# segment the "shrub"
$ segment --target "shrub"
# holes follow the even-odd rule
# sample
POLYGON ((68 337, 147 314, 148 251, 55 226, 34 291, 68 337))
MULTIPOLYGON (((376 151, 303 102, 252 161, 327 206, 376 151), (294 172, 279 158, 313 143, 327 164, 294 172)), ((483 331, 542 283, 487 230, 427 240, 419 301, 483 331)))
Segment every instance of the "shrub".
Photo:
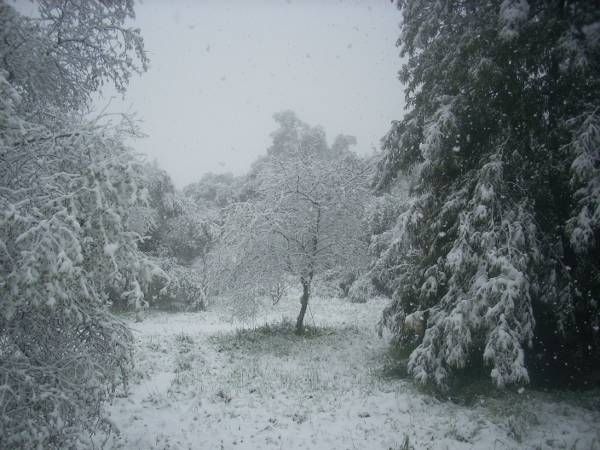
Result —
POLYGON ((366 303, 368 299, 376 295, 376 291, 369 277, 365 276, 362 276, 355 281, 351 286, 349 290, 348 295, 349 300, 353 303, 366 303))

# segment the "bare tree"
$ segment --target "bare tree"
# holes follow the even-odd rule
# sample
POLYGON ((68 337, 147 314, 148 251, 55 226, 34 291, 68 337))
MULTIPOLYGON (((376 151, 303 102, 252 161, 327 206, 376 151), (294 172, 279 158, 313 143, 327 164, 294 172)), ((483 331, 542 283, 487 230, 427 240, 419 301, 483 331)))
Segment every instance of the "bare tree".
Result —
POLYGON ((368 192, 368 181, 370 177, 370 165, 349 151, 336 153, 323 151, 309 139, 302 139, 301 143, 294 148, 278 154, 272 154, 255 166, 256 194, 252 200, 232 205, 226 215, 222 244, 229 249, 230 270, 227 280, 228 287, 255 293, 266 293, 287 274, 297 278, 302 287, 301 306, 296 325, 296 332, 301 335, 304 330, 304 319, 311 293, 314 276, 322 271, 336 267, 362 263, 366 254, 366 244, 362 238, 362 218, 368 192))

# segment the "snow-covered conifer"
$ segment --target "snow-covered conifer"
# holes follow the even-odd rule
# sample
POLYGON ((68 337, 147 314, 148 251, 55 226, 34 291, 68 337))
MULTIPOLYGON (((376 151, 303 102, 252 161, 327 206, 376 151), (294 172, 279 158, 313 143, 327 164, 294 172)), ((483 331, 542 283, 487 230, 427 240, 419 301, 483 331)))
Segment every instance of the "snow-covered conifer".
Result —
POLYGON ((422 0, 398 0, 403 17, 401 36, 398 43, 406 60, 399 77, 406 84, 407 114, 394 124, 385 139, 377 186, 383 191, 396 183, 401 172, 413 179, 409 203, 390 229, 375 264, 382 283, 393 293, 393 302, 385 312, 381 323, 392 330, 400 342, 412 349, 407 368, 417 380, 445 387, 456 371, 484 364, 497 386, 528 382, 533 374, 543 381, 550 371, 580 383, 600 360, 599 310, 600 282, 600 247, 598 243, 600 196, 598 109, 600 105, 599 48, 600 11, 589 2, 500 1, 434 2, 422 0))

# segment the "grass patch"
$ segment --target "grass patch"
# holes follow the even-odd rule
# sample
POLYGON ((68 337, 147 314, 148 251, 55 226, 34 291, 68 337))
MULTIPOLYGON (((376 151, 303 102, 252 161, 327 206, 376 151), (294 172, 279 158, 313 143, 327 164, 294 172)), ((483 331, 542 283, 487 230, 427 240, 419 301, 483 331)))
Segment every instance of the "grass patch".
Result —
POLYGON ((223 352, 234 355, 238 354, 271 356, 285 360, 296 358, 302 360, 309 354, 315 359, 319 359, 328 352, 328 348, 334 348, 341 339, 347 342, 360 339, 360 331, 354 327, 340 328, 313 326, 306 327, 305 333, 299 336, 295 334, 295 325, 288 321, 270 323, 254 328, 239 329, 233 332, 219 334, 208 337, 209 342, 219 353, 223 352))
POLYGON ((250 340, 250 341, 267 337, 285 337, 294 340, 312 339, 323 336, 335 334, 335 330, 333 328, 305 325, 303 335, 297 335, 295 325, 291 320, 282 320, 284 321, 273 323, 267 323, 261 326, 251 329, 238 329, 236 332, 236 338, 243 340, 250 340))
POLYGON ((242 348, 269 353, 287 355, 291 348, 300 348, 305 346, 309 341, 319 342, 337 334, 340 330, 328 327, 306 326, 304 334, 300 335, 295 334, 295 324, 288 320, 274 323, 267 323, 259 327, 238 329, 234 333, 230 333, 212 336, 208 339, 216 345, 219 351, 230 351, 242 348))
POLYGON ((181 332, 175 336, 175 342, 180 345, 184 346, 191 345, 195 342, 194 341, 191 335, 187 334, 188 333, 181 332))
POLYGON ((182 355, 178 355, 176 358, 175 363, 175 372, 181 372, 188 371, 192 370, 192 358, 188 357, 183 357, 182 355))
POLYGON ((355 326, 348 326, 344 328, 322 327, 307 327, 305 334, 301 336, 295 335, 295 324, 286 320, 266 324, 255 328, 243 329, 209 337, 209 342, 221 355, 221 359, 230 361, 229 365, 220 373, 220 383, 232 391, 232 395, 241 392, 259 392, 263 395, 275 395, 282 391, 302 399, 311 398, 316 393, 342 391, 351 389, 368 376, 364 367, 364 361, 360 360, 360 369, 349 365, 348 359, 355 361, 347 352, 351 352, 354 342, 358 346, 363 336, 361 330, 355 326))

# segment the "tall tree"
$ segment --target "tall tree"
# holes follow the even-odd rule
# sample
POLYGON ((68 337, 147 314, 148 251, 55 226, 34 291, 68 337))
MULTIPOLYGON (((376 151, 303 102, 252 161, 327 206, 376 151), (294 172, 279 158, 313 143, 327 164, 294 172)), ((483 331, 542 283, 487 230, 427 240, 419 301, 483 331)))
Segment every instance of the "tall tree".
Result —
POLYGON ((249 286, 256 286, 256 292, 278 282, 286 274, 297 278, 302 288, 296 330, 300 335, 304 330, 304 320, 315 275, 326 269, 359 262, 366 251, 366 244, 362 237, 362 217, 370 174, 369 165, 348 151, 335 153, 328 148, 321 129, 308 127, 289 113, 282 116, 290 120, 280 121, 281 129, 274 133, 273 145, 269 150, 269 155, 254 168, 255 196, 248 201, 235 203, 229 209, 224 225, 223 245, 232 250, 232 263, 228 285, 247 291, 249 286))
POLYGON ((554 373, 579 382, 600 363, 599 305, 600 274, 600 10, 598 2, 523 0, 454 1, 399 0, 398 5, 402 12, 401 53, 407 58, 399 76, 406 86, 407 112, 403 120, 394 123, 383 144, 385 154, 380 165, 378 186, 381 191, 392 185, 400 172, 413 176, 412 197, 407 210, 398 217, 394 238, 378 262, 388 268, 388 281, 395 298, 382 320, 411 351, 408 370, 417 380, 445 387, 454 372, 484 364, 497 385, 528 382, 531 374, 554 373))
POLYGON ((122 141, 136 132, 127 119, 114 125, 103 119, 88 121, 82 115, 93 93, 103 82, 110 81, 122 90, 132 72, 144 70, 147 61, 139 33, 124 24, 133 14, 131 1, 41 1, 36 17, 26 17, 4 2, 0 4, 0 294, 0 393, 2 408, 0 419, 0 448, 64 448, 89 446, 82 431, 110 430, 111 424, 102 413, 102 402, 109 398, 118 383, 127 379, 132 338, 129 330, 108 312, 111 291, 140 306, 144 301, 140 291, 152 268, 136 249, 138 236, 127 228, 129 209, 144 201, 144 193, 139 188, 140 164, 122 141))

